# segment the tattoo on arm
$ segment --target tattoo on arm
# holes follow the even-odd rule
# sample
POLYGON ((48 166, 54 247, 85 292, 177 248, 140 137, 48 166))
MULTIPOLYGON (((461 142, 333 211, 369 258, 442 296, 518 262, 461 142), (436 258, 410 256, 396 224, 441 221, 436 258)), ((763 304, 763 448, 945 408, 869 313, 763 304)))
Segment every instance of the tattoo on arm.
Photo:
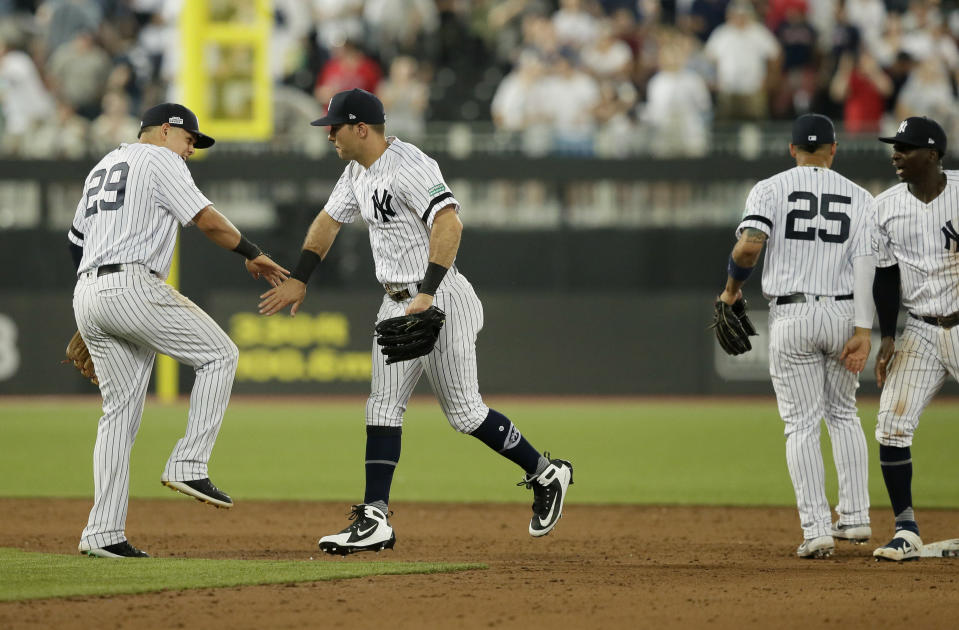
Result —
POLYGON ((743 232, 742 235, 744 241, 752 243, 764 243, 767 238, 767 235, 759 229, 746 227, 743 232))

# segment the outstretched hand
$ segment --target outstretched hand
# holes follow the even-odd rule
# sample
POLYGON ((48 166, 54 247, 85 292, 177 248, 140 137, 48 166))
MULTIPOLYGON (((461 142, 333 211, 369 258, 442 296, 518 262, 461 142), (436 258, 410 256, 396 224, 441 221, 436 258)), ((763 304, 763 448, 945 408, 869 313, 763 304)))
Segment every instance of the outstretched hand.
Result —
POLYGON ((276 313, 283 309, 286 305, 291 304, 290 315, 295 316, 306 295, 306 284, 293 278, 288 278, 259 296, 263 299, 259 304, 259 313, 268 316, 276 313))
POLYGON ((265 254, 261 254, 254 259, 245 261, 246 268, 254 279, 258 279, 262 277, 274 287, 277 286, 286 280, 290 272, 272 260, 265 254))
POLYGON ((860 373, 864 369, 871 347, 871 331, 857 328, 856 332, 846 343, 840 355, 839 360, 849 372, 856 374, 860 373))
POLYGON ((878 387, 882 388, 886 380, 888 369, 894 357, 895 345, 893 337, 883 337, 878 351, 875 369, 875 373, 878 387))

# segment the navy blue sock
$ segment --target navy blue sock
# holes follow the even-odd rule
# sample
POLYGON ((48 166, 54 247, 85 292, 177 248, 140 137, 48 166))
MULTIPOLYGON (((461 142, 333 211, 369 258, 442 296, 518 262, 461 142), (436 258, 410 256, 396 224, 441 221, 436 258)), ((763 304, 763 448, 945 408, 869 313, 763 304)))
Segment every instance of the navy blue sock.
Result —
POLYGON ((381 501, 388 506, 390 489, 394 472, 399 460, 401 448, 401 427, 367 426, 366 459, 365 465, 366 473, 366 483, 364 503, 368 504, 381 501))
POLYGON ((880 445, 879 452, 882 473, 896 519, 897 529, 903 521, 908 524, 908 529, 916 528, 914 513, 912 509, 911 482, 913 469, 910 448, 880 445))
POLYGON ((470 434, 475 437, 494 450, 518 465, 528 474, 532 475, 538 472, 541 455, 521 434, 508 418, 491 408, 483 423, 470 434))

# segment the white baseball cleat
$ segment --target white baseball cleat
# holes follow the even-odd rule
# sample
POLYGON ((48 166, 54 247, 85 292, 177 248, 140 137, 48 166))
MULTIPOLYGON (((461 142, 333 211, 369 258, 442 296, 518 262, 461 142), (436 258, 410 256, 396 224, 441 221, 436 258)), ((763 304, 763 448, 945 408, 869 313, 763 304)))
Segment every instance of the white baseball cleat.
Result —
POLYGON ((856 544, 862 544, 868 541, 871 536, 871 527, 867 524, 861 524, 847 525, 838 521, 832 525, 831 534, 834 539, 847 540, 856 544))
POLYGON ((392 549, 396 539, 393 528, 389 525, 387 515, 377 508, 370 505, 362 504, 352 506, 352 511, 349 517, 354 522, 337 534, 325 536, 318 541, 319 548, 328 554, 345 555, 363 551, 379 551, 387 548, 392 549))
POLYGON ((797 548, 797 555, 801 558, 826 558, 832 555, 835 549, 835 544, 832 536, 821 536, 811 539, 805 539, 801 545, 797 548))
POLYGON ((881 560, 898 562, 918 560, 920 556, 922 547, 922 542, 920 536, 911 530, 905 529, 900 529, 895 532, 893 539, 888 543, 876 549, 873 554, 877 561, 881 560))
POLYGON ((534 476, 526 476, 518 485, 533 489, 534 501, 532 505, 533 516, 530 522, 529 529, 530 536, 539 537, 549 534, 561 516, 564 501, 569 486, 573 484, 573 467, 569 461, 558 459, 549 459, 549 454, 545 453, 546 458, 551 462, 542 472, 534 476))

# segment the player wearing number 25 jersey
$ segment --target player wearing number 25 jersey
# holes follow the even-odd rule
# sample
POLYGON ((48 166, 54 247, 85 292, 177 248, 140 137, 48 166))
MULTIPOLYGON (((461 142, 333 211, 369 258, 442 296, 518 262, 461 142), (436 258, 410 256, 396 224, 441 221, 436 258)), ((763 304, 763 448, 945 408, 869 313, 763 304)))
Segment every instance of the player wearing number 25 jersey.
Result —
POLYGON ((720 299, 731 305, 741 294, 741 287, 767 243, 761 290, 770 301, 769 328, 769 366, 781 417, 785 424, 787 466, 793 484, 804 538, 796 553, 802 558, 825 557, 834 552, 834 537, 862 542, 870 537, 866 444, 855 404, 858 372, 865 366, 874 311, 871 287, 875 265, 868 236, 868 212, 873 199, 867 191, 830 169, 837 148, 833 123, 825 116, 809 113, 795 120, 790 151, 797 166, 758 183, 750 192, 737 234, 739 240, 731 255, 727 285, 720 299), (838 522, 833 526, 824 485, 824 468, 820 445, 821 420, 825 417, 839 479, 838 522))
POLYGON ((183 105, 168 103, 153 107, 144 114, 138 143, 123 145, 106 155, 89 174, 68 236, 78 276, 72 303, 78 328, 93 360, 104 402, 94 449, 94 504, 79 544, 80 552, 99 557, 146 557, 126 540, 125 530, 130 475, 129 457, 138 430, 155 354, 160 352, 194 368, 196 374, 186 432, 173 449, 160 480, 164 485, 219 507, 232 507, 232 499, 213 485, 206 469, 231 391, 238 358, 238 348, 216 322, 195 304, 164 282, 170 267, 179 226, 196 225, 213 243, 244 255, 248 272, 276 284, 288 273, 247 241, 195 186, 185 161, 196 149, 210 147, 215 140, 199 132, 197 117, 183 105))

